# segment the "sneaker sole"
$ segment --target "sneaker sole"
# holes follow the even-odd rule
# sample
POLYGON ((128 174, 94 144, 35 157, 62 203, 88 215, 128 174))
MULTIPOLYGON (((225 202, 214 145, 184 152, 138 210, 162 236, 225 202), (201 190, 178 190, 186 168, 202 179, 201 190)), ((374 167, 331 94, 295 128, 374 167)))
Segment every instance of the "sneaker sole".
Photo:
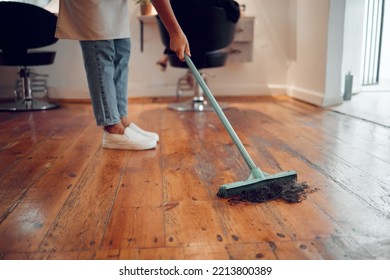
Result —
POLYGON ((143 145, 126 144, 120 143, 110 142, 112 143, 103 143, 102 147, 106 149, 110 149, 129 150, 148 150, 156 148, 156 142, 146 143, 141 144, 143 145))

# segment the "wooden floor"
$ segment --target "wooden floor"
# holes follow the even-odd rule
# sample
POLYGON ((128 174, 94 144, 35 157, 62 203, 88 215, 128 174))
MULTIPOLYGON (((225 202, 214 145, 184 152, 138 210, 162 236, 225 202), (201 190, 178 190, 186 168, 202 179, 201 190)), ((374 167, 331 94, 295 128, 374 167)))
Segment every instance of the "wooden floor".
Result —
POLYGON ((284 97, 229 99, 230 107, 225 113, 255 162, 266 172, 275 173, 292 169, 297 171, 299 180, 307 182, 312 189, 318 189, 300 203, 290 204, 279 200, 260 204, 240 203, 236 204, 215 196, 220 185, 246 179, 249 171, 215 113, 181 113, 169 110, 164 102, 137 102, 129 105, 129 116, 141 127, 159 132, 161 139, 157 149, 148 151, 128 151, 106 150, 101 148, 102 129, 96 126, 89 104, 65 104, 58 110, 24 113, 0 113, 0 259, 270 259, 390 259, 390 127, 330 110, 326 110, 284 97))
POLYGON ((341 103, 343 104, 332 107, 332 109, 338 112, 356 117, 368 121, 390 127, 390 112, 389 108, 390 100, 390 92, 360 92, 353 95, 351 100, 341 103))

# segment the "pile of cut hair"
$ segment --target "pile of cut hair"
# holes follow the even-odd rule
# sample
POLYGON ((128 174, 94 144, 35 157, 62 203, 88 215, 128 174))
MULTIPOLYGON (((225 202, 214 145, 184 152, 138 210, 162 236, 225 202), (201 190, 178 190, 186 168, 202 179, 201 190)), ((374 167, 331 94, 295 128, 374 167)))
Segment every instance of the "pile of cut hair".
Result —
POLYGON ((298 203, 305 199, 306 199, 308 193, 315 191, 317 189, 311 189, 306 182, 293 182, 288 184, 284 184, 272 183, 268 185, 250 192, 244 192, 239 195, 233 197, 229 199, 229 202, 234 203, 244 202, 259 203, 263 203, 268 201, 277 200, 284 201, 290 203, 298 203))

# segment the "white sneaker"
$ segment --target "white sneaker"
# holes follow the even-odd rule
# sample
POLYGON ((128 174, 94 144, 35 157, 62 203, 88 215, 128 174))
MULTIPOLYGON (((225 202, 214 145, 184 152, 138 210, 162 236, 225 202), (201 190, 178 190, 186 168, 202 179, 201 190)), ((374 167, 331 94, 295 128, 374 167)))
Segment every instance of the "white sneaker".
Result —
POLYGON ((157 133, 153 132, 146 131, 137 126, 136 124, 132 123, 129 126, 130 129, 146 137, 154 139, 157 143, 159 140, 159 135, 157 133))
POLYGON ((146 150, 155 148, 157 144, 155 140, 151 138, 142 135, 136 132, 129 128, 126 128, 124 134, 120 135, 121 134, 111 134, 104 130, 102 144, 103 148, 112 149, 137 150, 146 150))

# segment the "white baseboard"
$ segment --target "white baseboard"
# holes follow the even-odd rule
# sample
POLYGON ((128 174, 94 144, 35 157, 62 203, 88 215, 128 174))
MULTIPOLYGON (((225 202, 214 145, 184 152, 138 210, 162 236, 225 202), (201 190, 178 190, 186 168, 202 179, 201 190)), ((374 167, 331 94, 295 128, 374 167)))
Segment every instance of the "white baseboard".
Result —
MULTIPOLYGON (((209 84, 209 88, 212 94, 216 96, 253 96, 272 95, 277 94, 286 93, 285 87, 281 86, 274 87, 270 87, 255 85, 242 85, 230 86, 220 85, 216 86, 209 84)), ((176 96, 176 85, 145 86, 143 87, 138 85, 133 87, 129 86, 129 97, 172 97, 176 96)), ((192 90, 184 92, 185 94, 191 96, 192 94, 192 90)))
MULTIPOLYGON (((268 86, 248 85, 226 86, 215 86, 209 85, 210 90, 214 96, 250 96, 275 95, 286 94, 286 87, 278 85, 268 86)), ((129 85, 128 96, 131 97, 172 97, 176 96, 176 85, 154 85, 156 86, 129 85)), ((79 89, 70 89, 49 87, 49 97, 55 99, 89 99, 90 97, 87 90, 79 89)), ((192 95, 192 91, 189 91, 185 94, 192 95)))
POLYGON ((54 99, 64 100, 68 99, 73 100, 77 100, 90 99, 90 96, 88 90, 83 89, 65 88, 49 87, 48 90, 48 94, 49 98, 54 99))
POLYGON ((314 91, 303 88, 296 87, 294 86, 290 86, 292 87, 288 87, 287 92, 288 95, 293 98, 318 106, 322 107, 324 103, 324 93, 314 91))
MULTIPOLYGON (((324 107, 324 93, 313 91, 303 88, 295 87, 290 87, 283 85, 266 85, 268 86, 250 85, 224 86, 219 85, 217 86, 208 85, 213 95, 218 96, 268 96, 286 94, 292 97, 317 106, 324 107)), ((176 85, 159 85, 155 86, 129 85, 129 98, 134 97, 138 98, 147 97, 174 97, 176 94, 176 85)), ((90 99, 88 91, 84 89, 75 89, 55 88, 51 87, 49 90, 49 97, 55 99, 72 99, 77 100, 90 99)), ((188 92, 189 97, 192 92, 188 92)))

